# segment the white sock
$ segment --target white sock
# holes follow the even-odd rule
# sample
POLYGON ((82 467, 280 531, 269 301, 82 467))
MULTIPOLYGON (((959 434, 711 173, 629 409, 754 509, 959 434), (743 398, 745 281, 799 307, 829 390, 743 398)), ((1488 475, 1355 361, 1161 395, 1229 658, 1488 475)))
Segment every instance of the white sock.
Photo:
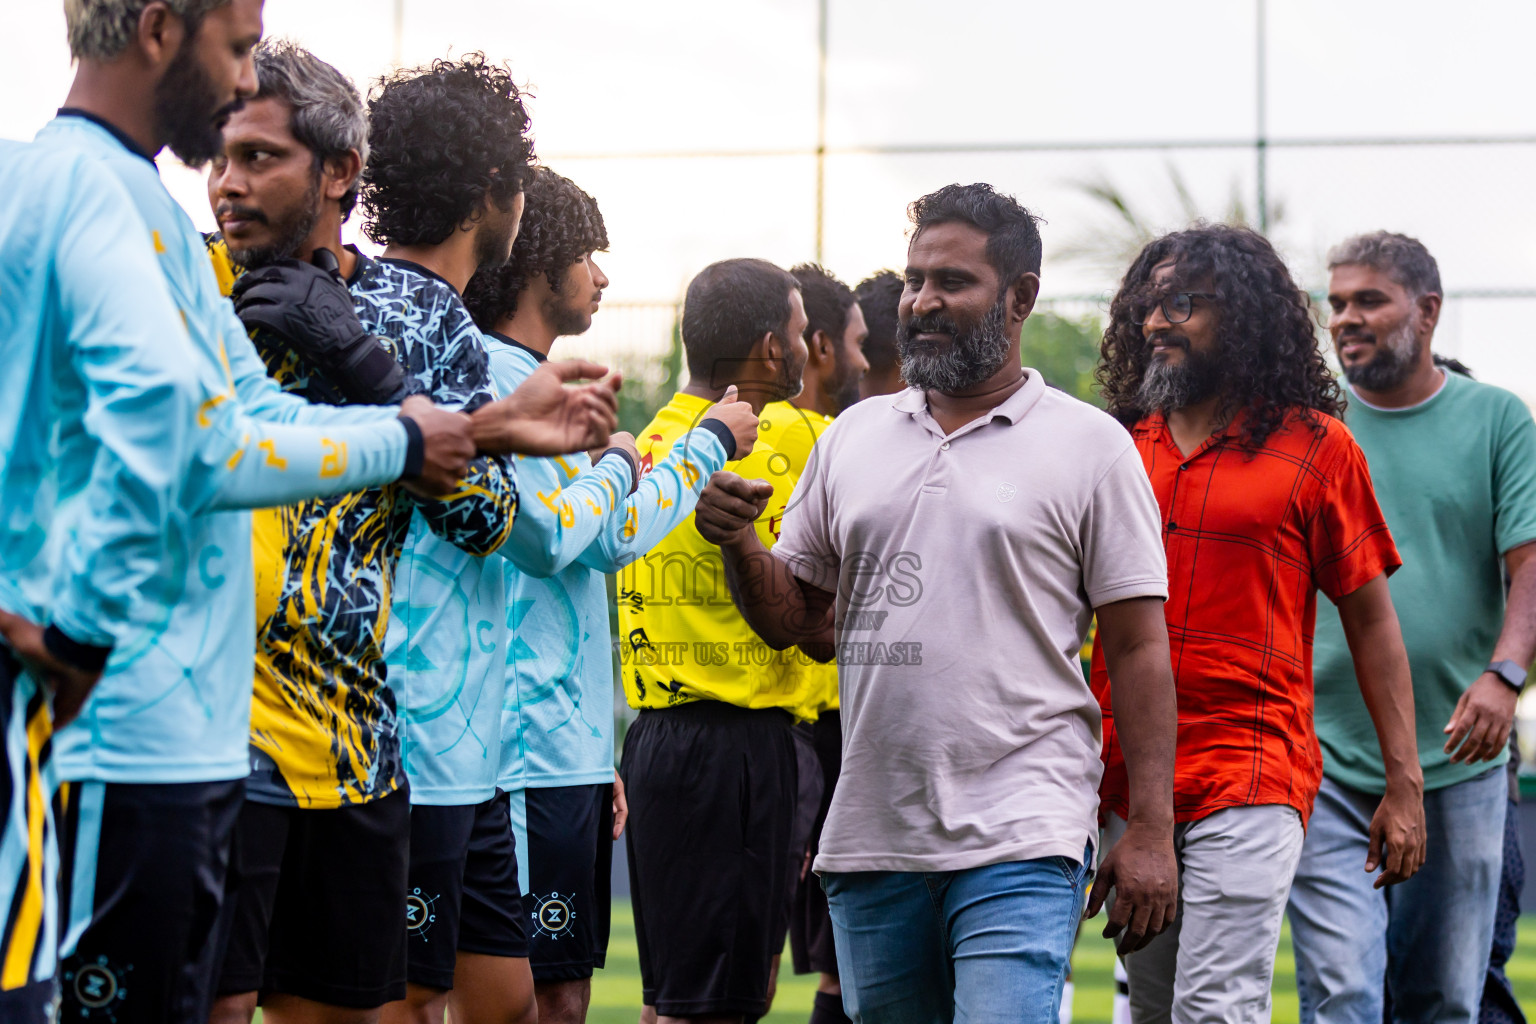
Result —
POLYGON ((1131 1016, 1128 997, 1128 979, 1123 963, 1117 957, 1114 964, 1115 994, 1113 999, 1112 1024, 1131 1024, 1131 1016))
POLYGON ((1069 980, 1064 982, 1059 1010, 1059 1024, 1072 1024, 1073 1014, 1074 984, 1069 980))

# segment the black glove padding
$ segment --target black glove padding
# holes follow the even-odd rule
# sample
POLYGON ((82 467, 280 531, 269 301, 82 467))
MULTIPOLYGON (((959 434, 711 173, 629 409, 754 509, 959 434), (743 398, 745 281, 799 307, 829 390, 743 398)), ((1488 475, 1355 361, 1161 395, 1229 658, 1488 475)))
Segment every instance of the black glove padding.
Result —
POLYGON ((319 267, 293 259, 284 259, 246 272, 235 281, 231 296, 237 313, 247 330, 261 329, 281 337, 350 402, 366 404, 395 404, 409 393, 404 372, 382 341, 365 330, 354 311, 350 292, 336 276, 319 267))

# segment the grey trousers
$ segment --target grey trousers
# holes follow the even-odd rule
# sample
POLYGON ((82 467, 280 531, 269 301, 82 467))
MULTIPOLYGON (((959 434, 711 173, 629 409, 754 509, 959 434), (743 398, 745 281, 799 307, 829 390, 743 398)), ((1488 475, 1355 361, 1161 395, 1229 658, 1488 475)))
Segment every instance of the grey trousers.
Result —
MULTIPOLYGON (((1177 920, 1142 950, 1125 957, 1132 1022, 1138 1024, 1263 1024, 1270 1020, 1273 969, 1287 898, 1305 837, 1298 811, 1282 804, 1227 808, 1175 827, 1175 850, 1181 872, 1177 920)), ((1107 852, 1123 836, 1127 822, 1111 814, 1105 830, 1104 848, 1107 852)))

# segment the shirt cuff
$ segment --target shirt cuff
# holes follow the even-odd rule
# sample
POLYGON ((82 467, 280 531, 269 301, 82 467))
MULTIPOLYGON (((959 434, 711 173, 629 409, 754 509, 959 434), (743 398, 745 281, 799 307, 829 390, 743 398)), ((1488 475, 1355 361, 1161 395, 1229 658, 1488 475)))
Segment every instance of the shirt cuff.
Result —
POLYGON ((403 469, 400 475, 401 479, 414 479, 420 475, 424 467, 424 439, 420 427, 411 417, 402 415, 398 419, 406 431, 407 445, 403 469))
POLYGON ((82 643, 71 638, 55 625, 51 624, 44 629, 43 639, 45 647, 53 657, 76 669, 87 672, 98 673, 103 669, 112 651, 112 646, 105 647, 82 643))
POLYGON ((639 469, 637 461, 626 449, 617 446, 606 449, 600 457, 599 461, 612 455, 616 455, 622 458, 627 464, 630 470, 631 482, 627 495, 632 495, 637 490, 639 481, 639 469))
POLYGON ((732 461, 735 457, 736 451, 736 441, 734 433, 722 422, 717 419, 704 419, 699 423, 699 427, 710 431, 719 439, 726 454, 726 462, 732 461))

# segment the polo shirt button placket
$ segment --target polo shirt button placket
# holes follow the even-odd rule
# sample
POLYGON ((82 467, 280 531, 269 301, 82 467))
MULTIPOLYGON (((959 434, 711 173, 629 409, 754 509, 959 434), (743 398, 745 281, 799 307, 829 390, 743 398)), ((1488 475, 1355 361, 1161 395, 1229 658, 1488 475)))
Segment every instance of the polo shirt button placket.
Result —
POLYGON ((940 450, 946 451, 950 449, 950 441, 944 441, 940 446, 940 450))

